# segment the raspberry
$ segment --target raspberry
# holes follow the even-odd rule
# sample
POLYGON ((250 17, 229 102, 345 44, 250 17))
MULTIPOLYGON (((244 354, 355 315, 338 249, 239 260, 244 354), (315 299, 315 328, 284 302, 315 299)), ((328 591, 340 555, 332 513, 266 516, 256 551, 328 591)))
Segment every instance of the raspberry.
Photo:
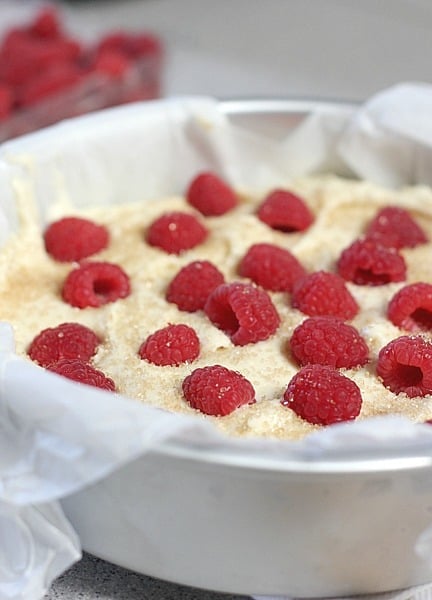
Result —
POLYGON ((11 29, 4 39, 0 51, 0 56, 2 60, 1 69, 1 77, 11 85, 22 85, 42 75, 44 71, 55 66, 70 66, 80 67, 79 60, 82 49, 80 44, 77 40, 63 36, 42 37, 21 29, 11 29))
POLYGON ((77 323, 63 323, 53 328, 48 328, 41 331, 32 341, 28 349, 28 354, 31 359, 40 365, 45 367, 63 358, 72 359, 77 359, 83 362, 89 361, 94 354, 100 341, 98 337, 92 330, 85 326, 77 323))
POLYGON ((74 64, 65 62, 66 63, 59 63, 46 70, 42 70, 28 80, 19 90, 18 99, 21 106, 25 107, 37 104, 46 98, 77 86, 83 79, 83 74, 80 68, 74 64))
POLYGON ((387 206, 378 212, 367 228, 365 236, 378 242, 382 245, 399 249, 403 247, 413 247, 427 242, 427 236, 421 228, 406 210, 402 208, 393 206, 387 206))
POLYGON ((163 47, 160 39, 152 34, 147 32, 143 33, 132 34, 122 31, 113 31, 103 36, 99 42, 96 49, 97 53, 102 53, 106 51, 113 51, 122 53, 124 56, 132 58, 148 57, 159 58, 163 53, 163 47))
POLYGON ((319 271, 308 275, 298 281, 294 287, 291 299, 291 303, 293 307, 310 316, 325 315, 331 315, 345 320, 349 320, 355 317, 358 312, 359 308, 357 303, 349 291, 344 281, 339 275, 324 271, 319 271))
POLYGON ((396 394, 403 393, 410 397, 421 397, 432 393, 432 343, 419 336, 403 336, 393 340, 380 350, 376 369, 377 375, 381 378, 384 385, 396 394))
POLYGON ((213 365, 194 370, 191 374, 184 379, 182 386, 184 397, 191 407, 200 410, 203 414, 218 416, 224 416, 231 413, 242 405, 251 404, 255 403, 255 392, 251 383, 243 376, 239 373, 219 365, 213 365))
POLYGON ((216 287, 224 282, 224 277, 220 271, 209 261, 194 261, 183 267, 170 282, 167 289, 166 296, 167 301, 176 304, 181 311, 194 312, 203 308, 209 295, 216 287))
POLYGON ((295 282, 306 275, 306 271, 298 260, 290 251, 268 243, 260 243, 251 246, 245 255, 241 260, 238 269, 239 276, 251 278, 255 283, 268 290, 275 291, 286 291, 291 292, 295 282))
POLYGON ((122 78, 132 66, 131 60, 121 52, 110 50, 105 50, 96 57, 93 66, 95 70, 113 78, 122 78))
POLYGON ((368 348, 365 341, 354 327, 335 317, 329 316, 314 316, 306 319, 295 329, 289 343, 292 354, 300 365, 313 364, 327 365, 336 368, 350 368, 363 365, 368 361, 368 348))
POLYGON ((297 195, 287 190, 277 189, 270 193, 264 200, 258 209, 257 214, 258 218, 272 228, 284 232, 292 232, 305 230, 312 224, 314 217, 303 199, 297 195))
POLYGON ((2 60, 1 76, 8 83, 12 85, 22 85, 34 78, 43 75, 43 71, 51 67, 64 65, 70 67, 74 66, 79 67, 78 60, 82 51, 79 42, 73 39, 64 37, 56 38, 39 38, 15 28, 9 32, 5 37, 0 51, 2 60))
POLYGON ((45 247, 47 251, 55 260, 63 262, 79 261, 104 249, 109 244, 109 234, 107 229, 103 226, 86 219, 77 217, 65 217, 49 225, 44 234, 45 247))
POLYGON ((235 345, 241 346, 267 339, 276 331, 280 323, 280 318, 269 295, 263 290, 252 285, 236 282, 219 285, 210 295, 205 305, 204 310, 209 319, 220 329, 224 331, 235 345))
POLYGON ((406 265, 403 257, 393 248, 389 248, 378 243, 371 239, 366 238, 357 240, 342 252, 337 263, 337 268, 339 273, 345 280, 350 281, 358 285, 380 286, 393 282, 405 281, 406 276, 406 265))
POLYGON ((106 51, 114 51, 123 53, 125 55, 129 55, 129 34, 121 30, 117 31, 113 31, 103 35, 103 36, 99 41, 96 49, 98 53, 102 53, 106 51))
POLYGON ((177 366, 183 363, 191 362, 198 357, 200 350, 200 344, 199 339, 193 328, 183 324, 171 324, 157 331, 150 335, 143 343, 140 347, 139 352, 140 357, 158 366, 177 366))
POLYGON ((219 216, 233 209, 237 204, 237 197, 233 190, 221 179, 216 175, 210 172, 204 172, 195 177, 190 184, 186 194, 187 201, 205 216, 219 216))
POLYGON ((120 266, 106 262, 84 262, 78 267, 70 272, 63 285, 62 296, 64 301, 78 308, 95 307, 99 307, 106 304, 128 296, 130 292, 129 276, 124 272, 120 266))
POLYGON ((205 226, 193 215, 187 213, 177 212, 172 212, 164 214, 153 222, 150 226, 147 233, 147 241, 150 245, 155 246, 171 254, 179 254, 200 244, 206 239, 208 232, 205 226))
POLYGON ((40 10, 29 27, 29 33, 40 38, 57 38, 61 33, 61 29, 59 17, 57 11, 51 7, 47 7, 40 10))
POLYGON ((396 326, 411 332, 432 330, 432 284, 420 282, 405 286, 395 294, 389 303, 387 310, 387 315, 390 321, 396 326))
POLYGON ((115 391, 115 385, 114 381, 99 370, 84 362, 77 359, 71 359, 63 358, 57 362, 49 365, 48 370, 63 376, 74 381, 111 391, 115 391))
POLYGON ((129 54, 133 57, 138 58, 147 57, 151 57, 154 59, 161 59, 164 52, 163 45, 160 39, 152 33, 146 32, 142 33, 138 33, 133 35, 129 35, 128 48, 129 54))
POLYGON ((312 364, 304 366, 290 381, 286 390, 281 404, 293 410, 296 414, 310 423, 321 425, 329 425, 339 422, 353 420, 359 415, 362 404, 361 392, 356 383, 333 368, 325 365, 312 364))

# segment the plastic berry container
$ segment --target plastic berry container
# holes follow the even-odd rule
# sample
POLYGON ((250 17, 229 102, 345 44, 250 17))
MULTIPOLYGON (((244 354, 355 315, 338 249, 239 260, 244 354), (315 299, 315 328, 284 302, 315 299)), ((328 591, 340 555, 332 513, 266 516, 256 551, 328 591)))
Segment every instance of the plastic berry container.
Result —
POLYGON ((154 99, 160 96, 164 54, 162 40, 156 35, 146 31, 129 32, 121 30, 107 33, 91 43, 83 43, 67 30, 58 11, 51 7, 38 11, 31 21, 18 27, 7 30, 0 39, 0 142, 22 135, 53 124, 61 120, 106 108, 131 102, 154 99))

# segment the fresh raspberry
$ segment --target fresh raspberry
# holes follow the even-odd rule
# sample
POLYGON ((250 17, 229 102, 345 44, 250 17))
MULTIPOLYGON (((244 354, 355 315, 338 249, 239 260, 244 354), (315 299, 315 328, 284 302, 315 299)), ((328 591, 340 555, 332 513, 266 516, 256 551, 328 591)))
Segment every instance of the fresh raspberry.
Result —
POLYGON ((144 58, 161 59, 164 53, 163 45, 161 39, 157 36, 147 31, 130 35, 129 34, 128 49, 130 55, 135 58, 144 58))
POLYGON ((160 366, 177 366, 183 363, 191 362, 199 356, 200 348, 199 338, 193 328, 183 324, 169 324, 169 325, 151 334, 142 344, 139 349, 139 354, 141 358, 146 360, 153 364, 160 366))
POLYGON ((61 33, 61 26, 58 12, 52 7, 46 7, 40 10, 29 27, 29 33, 40 38, 45 38, 49 39, 58 37, 61 33))
POLYGON ((95 307, 99 307, 106 304, 128 296, 130 292, 130 288, 129 277, 120 266, 106 262, 84 262, 75 269, 70 272, 63 285, 62 294, 64 301, 78 308, 95 307))
POLYGON ((238 272, 240 276, 249 278, 265 289, 273 291, 292 291, 294 283, 306 275, 306 271, 299 261, 290 251, 268 243, 260 243, 251 246, 241 260, 238 268, 238 272))
POLYGON ((9 83, 21 84, 38 74, 35 69, 46 69, 50 66, 64 64, 77 64, 83 49, 77 40, 63 36, 55 38, 39 38, 25 31, 18 29, 12 29, 5 36, 0 50, 2 58, 6 58, 8 64, 3 65, 5 69, 1 74, 9 83), (15 69, 23 72, 14 73, 15 69))
POLYGON ((103 36, 99 42, 96 49, 97 53, 103 53, 106 51, 113 51, 122 53, 125 56, 135 59, 145 57, 159 58, 163 53, 163 46, 161 40, 156 36, 148 32, 133 34, 121 30, 119 31, 113 31, 103 36))
POLYGON ((289 232, 304 231, 311 225, 314 220, 313 215, 305 202, 301 197, 287 190, 277 189, 270 193, 264 200, 258 209, 257 214, 258 218, 272 228, 284 232, 289 232))
POLYGON ((319 271, 308 275, 298 281, 294 286, 291 301, 293 307, 310 316, 327 315, 331 315, 346 320, 352 320, 358 312, 359 308, 357 303, 346 286, 345 282, 339 275, 324 271, 319 271))
POLYGON ((398 327, 410 332, 427 331, 432 331, 432 284, 420 282, 405 286, 396 293, 389 302, 387 310, 387 315, 390 321, 398 327))
POLYGON ((102 36, 97 45, 96 51, 99 53, 102 53, 106 51, 114 51, 123 53, 125 55, 129 55, 129 41, 130 37, 128 33, 124 31, 121 30, 117 31, 112 31, 102 36))
POLYGON ((394 282, 404 281, 406 277, 406 265, 404 259, 396 249, 383 246, 371 239, 365 238, 357 240, 342 252, 338 260, 337 265, 338 272, 345 280, 350 281, 358 285, 378 286, 394 282))
POLYGON ((167 301, 176 304, 181 311, 194 312, 203 308, 209 295, 216 287, 224 282, 224 277, 220 271, 210 261, 194 261, 183 267, 170 282, 167 289, 166 296, 167 301))
POLYGON ((294 357, 300 365, 313 364, 327 365, 336 368, 350 368, 363 365, 368 361, 368 348, 366 343, 354 327, 333 316, 317 316, 308 318, 296 327, 289 342, 289 346, 294 357))
POLYGON ((331 367, 317 364, 305 365, 291 380, 285 392, 281 404, 293 410, 296 414, 310 423, 321 425, 329 425, 340 422, 353 420, 359 415, 362 404, 361 391, 355 382, 331 367))
POLYGON ((53 328, 48 328, 41 331, 32 341, 28 349, 28 354, 31 359, 40 365, 45 367, 64 358, 71 359, 77 359, 83 362, 87 362, 95 353, 100 341, 98 337, 92 330, 85 326, 77 323, 63 323, 53 328))
POLYGON ((205 313, 214 325, 226 333, 234 344, 240 346, 265 340, 275 333, 280 323, 280 317, 270 297, 266 291, 252 285, 237 282, 220 284, 209 296, 204 308, 205 313))
POLYGON ((113 78, 122 78, 132 66, 131 60, 123 53, 113 50, 106 50, 95 57, 95 60, 92 66, 94 70, 113 78))
POLYGON ((190 184, 187 190, 186 197, 188 202, 205 216, 219 216, 233 209, 237 204, 237 198, 235 192, 223 180, 213 173, 209 172, 204 172, 195 177, 190 184))
POLYGON ((73 88, 83 81, 84 76, 81 69, 75 64, 64 62, 53 65, 50 69, 42 70, 33 76, 20 87, 18 97, 19 104, 23 107, 27 107, 37 104, 48 97, 73 88))
POLYGON ((84 362, 77 359, 62 358, 58 362, 48 365, 48 370, 63 376, 74 381, 111 391, 115 391, 115 385, 114 381, 99 370, 84 362))
POLYGON ((203 414, 218 416, 224 416, 229 414, 238 408, 243 405, 255 403, 255 392, 251 383, 243 376, 239 373, 219 365, 214 365, 196 369, 184 379, 182 386, 184 397, 191 407, 200 410, 203 414))
POLYGON ((403 336, 393 340, 381 349, 379 353, 376 371, 385 386, 396 394, 403 393, 412 398, 432 394, 432 343, 419 336, 403 336))
POLYGON ((9 59, 6 54, 2 54, 0 50, 0 80, 4 85, 8 86, 10 90, 14 90, 14 96, 17 101, 17 93, 19 90, 19 86, 23 85, 32 75, 33 65, 29 66, 26 62, 13 56, 9 59))
POLYGON ((95 223, 87 219, 76 217, 65 217, 50 224, 45 231, 44 236, 45 247, 48 253, 57 261, 66 262, 79 261, 106 248, 109 242, 109 234, 106 227, 95 223))
POLYGON ((200 244, 206 239, 208 232, 205 226, 193 215, 181 212, 171 212, 164 214, 155 220, 150 226, 147 233, 147 241, 150 245, 155 246, 171 254, 179 254, 186 250, 191 249, 200 244))
POLYGON ((405 247, 413 247, 428 242, 426 234, 410 215, 408 211, 402 208, 394 206, 387 206, 378 212, 367 228, 365 236, 378 242, 382 245, 399 249, 405 247))
POLYGON ((20 29, 12 29, 5 36, 0 50, 1 66, 1 78, 11 85, 22 85, 27 83, 31 80, 40 76, 49 69, 55 66, 79 66, 79 60, 82 50, 80 43, 74 39, 63 36, 57 37, 45 37, 37 36, 28 31, 20 29))

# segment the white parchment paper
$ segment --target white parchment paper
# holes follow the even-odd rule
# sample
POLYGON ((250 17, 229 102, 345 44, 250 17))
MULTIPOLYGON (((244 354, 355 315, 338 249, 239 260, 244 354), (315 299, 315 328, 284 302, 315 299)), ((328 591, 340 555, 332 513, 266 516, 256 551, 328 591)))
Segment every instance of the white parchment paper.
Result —
MULTIPOLYGON (((196 171, 209 168, 218 172, 238 188, 258 192, 289 183, 290 177, 322 171, 350 172, 388 186, 432 182, 432 122, 432 86, 420 84, 403 84, 379 94, 359 107, 321 107, 279 141, 233 126, 216 101, 209 98, 179 98, 124 107, 66 122, 42 132, 0 146, 0 246, 19 225, 15 207, 16 193, 31 193, 37 202, 41 227, 55 201, 63 206, 105 205, 153 198, 182 191, 196 171)), ((13 330, 4 322, 0 326, 0 599, 33 600, 42 597, 54 578, 80 557, 80 543, 62 512, 58 500, 99 479, 172 436, 191 444, 223 447, 232 452, 313 459, 379 448, 380 452, 397 448, 410 452, 414 447, 432 448, 432 427, 413 424, 400 417, 385 417, 328 428, 298 443, 226 439, 204 420, 167 413, 97 389, 83 387, 41 369, 14 354, 13 330)))

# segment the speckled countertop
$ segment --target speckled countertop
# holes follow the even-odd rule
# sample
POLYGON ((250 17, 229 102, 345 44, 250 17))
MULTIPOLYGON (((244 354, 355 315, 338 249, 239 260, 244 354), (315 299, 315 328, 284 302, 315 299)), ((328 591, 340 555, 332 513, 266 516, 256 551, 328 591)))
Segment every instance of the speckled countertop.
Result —
POLYGON ((249 597, 243 596, 215 593, 177 585, 135 573, 111 564, 87 554, 84 554, 83 559, 55 581, 44 600, 192 600, 249 600, 249 597))

